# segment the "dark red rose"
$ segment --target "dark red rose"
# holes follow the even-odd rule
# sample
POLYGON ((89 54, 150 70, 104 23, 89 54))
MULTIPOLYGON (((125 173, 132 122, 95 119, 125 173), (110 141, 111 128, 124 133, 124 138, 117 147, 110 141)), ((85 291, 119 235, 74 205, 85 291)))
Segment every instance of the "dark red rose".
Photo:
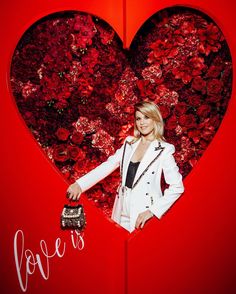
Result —
POLYGON ((170 107, 166 105, 160 104, 159 107, 160 111, 164 120, 165 119, 170 115, 170 107))
POLYGON ((165 126, 166 129, 171 130, 175 129, 177 125, 177 117, 174 115, 172 116, 166 121, 165 126))
POLYGON ((211 111, 211 107, 207 104, 204 104, 202 105, 198 108, 196 114, 197 112, 197 115, 204 118, 208 117, 211 111))
POLYGON ((223 68, 223 66, 219 66, 211 65, 207 72, 206 77, 211 78, 216 78, 220 75, 223 68))
POLYGON ((206 101, 211 103, 211 102, 215 103, 221 101, 222 99, 222 95, 218 94, 220 95, 215 94, 217 95, 210 95, 206 97, 206 101))
POLYGON ((75 161, 79 160, 80 161, 84 159, 86 155, 85 154, 81 149, 76 146, 68 146, 68 154, 70 158, 71 159, 75 161))
POLYGON ((69 159, 68 153, 67 150, 67 146, 64 144, 60 144, 62 145, 58 145, 54 146, 53 151, 53 159, 56 161, 60 162, 64 162, 69 159))
POLYGON ((34 127, 37 126, 37 122, 35 117, 33 113, 29 111, 26 111, 23 115, 24 118, 28 126, 29 125, 34 126, 34 127))
POLYGON ((66 141, 68 138, 70 133, 67 129, 63 128, 58 128, 55 134, 59 140, 64 141, 66 141))
POLYGON ((73 143, 78 145, 81 144, 84 138, 82 133, 78 132, 74 132, 71 136, 71 140, 73 143))
POLYGON ((221 94, 222 88, 222 82, 220 80, 216 79, 211 79, 213 80, 208 81, 207 86, 207 93, 208 95, 212 95, 221 94))
POLYGON ((179 117, 187 112, 188 108, 187 104, 183 102, 180 102, 175 106, 174 113, 179 117))
POLYGON ((188 128, 192 128, 196 127, 196 125, 195 116, 193 114, 189 114, 187 115, 182 115, 179 119, 179 124, 184 127, 188 128))
POLYGON ((206 92, 206 81, 205 81, 199 76, 198 76, 194 78, 192 82, 192 88, 195 90, 202 92, 202 94, 205 94, 206 92))
POLYGON ((199 106, 199 105, 201 102, 201 96, 196 94, 191 94, 193 95, 188 95, 190 96, 186 97, 188 101, 191 106, 199 106))

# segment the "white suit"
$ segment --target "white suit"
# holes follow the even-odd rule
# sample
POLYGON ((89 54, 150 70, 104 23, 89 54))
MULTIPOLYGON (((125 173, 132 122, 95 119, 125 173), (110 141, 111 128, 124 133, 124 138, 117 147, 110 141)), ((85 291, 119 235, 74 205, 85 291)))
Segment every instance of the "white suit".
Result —
MULTIPOLYGON (((143 212, 149 209, 156 217, 160 218, 180 196, 184 190, 181 174, 173 156, 175 149, 174 145, 168 143, 163 141, 155 140, 151 142, 138 167, 133 184, 132 189, 128 189, 129 203, 129 231, 132 232, 135 228, 135 223, 139 213, 143 212), (160 184, 162 171, 164 175, 165 180, 169 187, 162 193, 160 184)), ((118 189, 112 212, 112 219, 122 226, 121 217, 125 197, 127 197, 125 185, 126 177, 129 163, 141 139, 137 140, 135 143, 131 144, 133 137, 128 136, 121 148, 117 150, 115 154, 111 156, 104 162, 94 169, 76 181, 80 186, 83 192, 87 190, 114 171, 119 165, 121 169, 121 184, 118 189)))

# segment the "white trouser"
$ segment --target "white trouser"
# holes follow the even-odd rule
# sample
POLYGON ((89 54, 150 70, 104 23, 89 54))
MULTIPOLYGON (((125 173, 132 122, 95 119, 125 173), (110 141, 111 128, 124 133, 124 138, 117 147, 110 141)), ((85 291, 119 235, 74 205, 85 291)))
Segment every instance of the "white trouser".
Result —
POLYGON ((131 193, 131 189, 127 187, 122 187, 122 192, 124 196, 123 199, 123 204, 120 221, 120 225, 124 228, 130 232, 130 207, 131 193))

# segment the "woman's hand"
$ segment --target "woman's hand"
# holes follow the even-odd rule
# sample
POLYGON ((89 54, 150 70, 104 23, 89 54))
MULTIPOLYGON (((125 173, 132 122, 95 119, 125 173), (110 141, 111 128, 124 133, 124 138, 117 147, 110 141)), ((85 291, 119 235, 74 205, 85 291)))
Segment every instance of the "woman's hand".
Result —
POLYGON ((66 195, 68 199, 73 200, 71 201, 75 201, 79 200, 79 198, 82 192, 81 187, 76 183, 78 182, 75 182, 68 187, 66 195))
POLYGON ((141 228, 145 227, 144 226, 145 222, 154 216, 152 212, 149 210, 147 210, 139 214, 136 221, 135 228, 138 229, 140 225, 141 228))

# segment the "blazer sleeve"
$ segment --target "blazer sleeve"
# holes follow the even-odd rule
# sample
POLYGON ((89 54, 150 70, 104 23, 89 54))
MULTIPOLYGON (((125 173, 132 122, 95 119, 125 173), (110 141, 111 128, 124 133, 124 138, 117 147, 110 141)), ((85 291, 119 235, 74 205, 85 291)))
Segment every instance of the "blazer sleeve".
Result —
POLYGON ((103 179, 113 172, 119 166, 122 159, 123 152, 125 143, 120 148, 116 150, 115 154, 111 155, 107 160, 86 174, 75 181, 78 183, 82 190, 82 192, 84 192, 89 189, 103 179))
POLYGON ((158 198, 156 202, 150 209, 152 213, 160 219, 162 216, 171 206, 181 195, 184 191, 184 188, 182 180, 182 176, 179 172, 179 169, 175 161, 173 154, 175 152, 175 148, 173 144, 169 144, 168 149, 163 159, 162 167, 165 180, 169 187, 165 189, 165 190, 162 197, 158 198))

